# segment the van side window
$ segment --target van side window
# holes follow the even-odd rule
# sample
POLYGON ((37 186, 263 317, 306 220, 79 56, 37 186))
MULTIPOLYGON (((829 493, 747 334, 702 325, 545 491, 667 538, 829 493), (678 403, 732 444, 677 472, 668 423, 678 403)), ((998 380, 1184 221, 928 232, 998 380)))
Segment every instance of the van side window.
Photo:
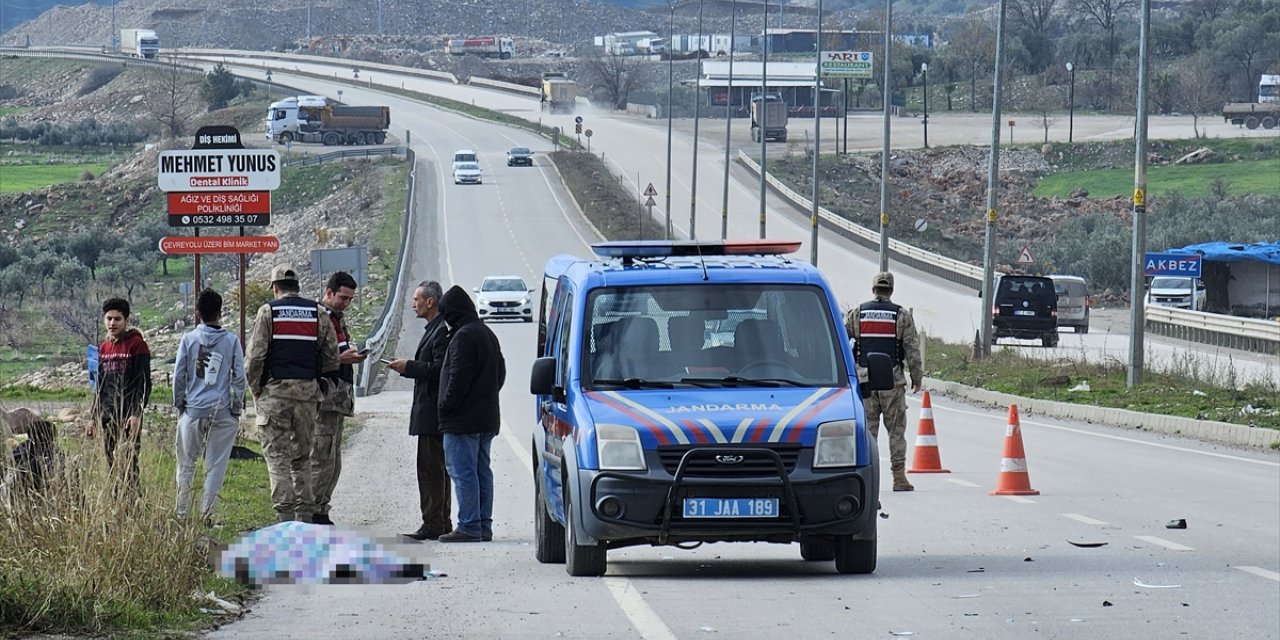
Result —
POLYGON ((559 345, 555 355, 557 362, 557 386, 568 389, 568 379, 573 318, 573 294, 565 288, 562 303, 555 306, 559 309, 558 317, 560 321, 558 331, 559 345))

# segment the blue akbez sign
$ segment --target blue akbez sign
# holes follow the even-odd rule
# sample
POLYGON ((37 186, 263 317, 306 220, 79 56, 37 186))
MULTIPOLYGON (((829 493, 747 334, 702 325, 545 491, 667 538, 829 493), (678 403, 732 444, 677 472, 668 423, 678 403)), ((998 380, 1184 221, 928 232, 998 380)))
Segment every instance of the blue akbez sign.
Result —
POLYGON ((1148 252, 1144 254, 1144 272, 1146 276, 1167 276, 1200 278, 1202 271, 1202 256, 1198 254, 1177 254, 1148 252))

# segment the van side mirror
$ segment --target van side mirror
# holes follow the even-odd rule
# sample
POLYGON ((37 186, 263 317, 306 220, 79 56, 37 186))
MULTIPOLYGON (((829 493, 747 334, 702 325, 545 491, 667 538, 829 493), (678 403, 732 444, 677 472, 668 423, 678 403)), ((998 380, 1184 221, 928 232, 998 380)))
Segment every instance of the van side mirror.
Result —
POLYGON ((894 361, 888 354, 880 353, 869 353, 865 355, 867 365, 868 379, 863 388, 864 391, 887 391, 894 389, 894 379, 893 375, 894 361))
POLYGON ((542 357, 536 359, 532 366, 530 381, 530 392, 535 395, 548 395, 553 393, 556 370, 556 360, 552 357, 542 357))

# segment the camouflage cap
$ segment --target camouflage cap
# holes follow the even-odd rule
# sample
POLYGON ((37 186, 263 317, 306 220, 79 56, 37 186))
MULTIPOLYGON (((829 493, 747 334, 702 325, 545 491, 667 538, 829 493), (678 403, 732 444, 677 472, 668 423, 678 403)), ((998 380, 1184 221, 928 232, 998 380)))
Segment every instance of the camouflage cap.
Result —
POLYGON ((877 288, 894 289, 894 278, 892 274, 888 272, 879 272, 874 277, 872 283, 872 288, 877 288))
POLYGON ((299 279, 296 272, 290 264, 277 264, 271 271, 270 281, 275 282, 285 280, 297 281, 299 279))

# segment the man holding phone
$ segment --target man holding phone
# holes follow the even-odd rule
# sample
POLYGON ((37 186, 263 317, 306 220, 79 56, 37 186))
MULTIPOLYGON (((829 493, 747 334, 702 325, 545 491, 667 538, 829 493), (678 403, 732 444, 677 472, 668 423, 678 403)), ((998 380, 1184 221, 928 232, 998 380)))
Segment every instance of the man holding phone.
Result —
POLYGON ((418 530, 404 535, 417 540, 435 539, 453 529, 451 518, 451 483, 446 468, 442 433, 439 429, 437 406, 441 369, 451 336, 449 329, 439 309, 439 303, 443 294, 441 285, 435 281, 424 281, 415 288, 412 300, 412 306, 416 316, 426 321, 425 330, 412 359, 383 360, 391 370, 415 381, 409 429, 410 435, 417 437, 416 472, 419 490, 422 522, 418 530))
POLYGON ((334 525, 329 515, 331 497, 341 471, 341 446, 344 417, 354 415, 354 365, 363 362, 367 357, 367 349, 357 350, 350 342, 350 334, 343 315, 356 296, 357 282, 349 273, 340 271, 332 274, 326 284, 321 304, 325 308, 337 336, 340 368, 322 378, 321 387, 323 398, 319 406, 315 432, 312 439, 310 469, 315 499, 316 511, 312 520, 313 524, 334 525))

